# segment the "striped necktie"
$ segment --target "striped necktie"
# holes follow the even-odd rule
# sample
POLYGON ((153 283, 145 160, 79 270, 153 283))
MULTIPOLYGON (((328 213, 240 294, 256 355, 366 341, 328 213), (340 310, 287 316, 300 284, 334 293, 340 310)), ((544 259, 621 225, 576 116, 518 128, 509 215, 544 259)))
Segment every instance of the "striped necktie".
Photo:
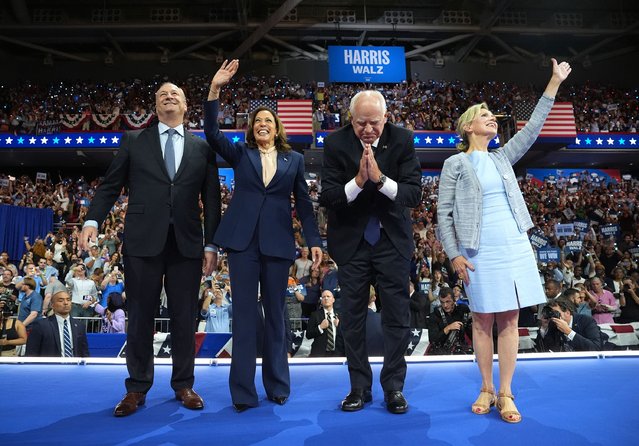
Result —
POLYGON ((72 351, 70 332, 68 321, 65 318, 64 323, 63 329, 64 347, 64 357, 73 357, 73 349, 72 351))
POLYGON ((327 334, 327 346, 326 350, 331 352, 335 350, 334 330, 331 313, 327 313, 328 326, 326 330, 327 334))

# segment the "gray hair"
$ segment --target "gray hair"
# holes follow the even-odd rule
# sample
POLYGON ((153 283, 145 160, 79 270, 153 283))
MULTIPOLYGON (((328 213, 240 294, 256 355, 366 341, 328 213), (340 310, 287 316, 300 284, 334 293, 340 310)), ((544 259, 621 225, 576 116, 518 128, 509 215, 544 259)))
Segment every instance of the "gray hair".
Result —
POLYGON ((371 99, 377 101, 382 111, 382 115, 386 115, 386 102, 384 97, 379 91, 375 90, 363 90, 354 95, 351 99, 349 109, 351 116, 354 116, 354 111, 355 107, 360 100, 360 99, 365 98, 371 99))

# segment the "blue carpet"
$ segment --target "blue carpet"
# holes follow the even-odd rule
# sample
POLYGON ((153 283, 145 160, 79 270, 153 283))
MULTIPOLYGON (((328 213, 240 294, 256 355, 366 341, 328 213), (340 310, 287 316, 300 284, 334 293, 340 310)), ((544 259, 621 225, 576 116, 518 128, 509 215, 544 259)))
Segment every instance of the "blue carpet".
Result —
MULTIPOLYGON (((156 366, 156 383, 147 398, 146 406, 130 417, 116 419, 112 415, 113 407, 124 393, 125 365, 30 365, 0 364, 2 380, 2 403, 0 407, 0 445, 7 445, 286 445, 332 446, 341 445, 528 445, 639 445, 639 358, 526 360, 518 362, 514 389, 523 422, 513 426, 502 421, 495 410, 484 416, 473 415, 469 408, 478 391, 479 378, 475 363, 415 363, 409 365, 405 394, 411 406, 406 415, 390 415, 382 405, 383 395, 378 383, 373 389, 374 402, 358 413, 343 413, 337 404, 348 391, 347 367, 343 365, 292 365, 291 370, 293 395, 284 407, 262 399, 259 407, 237 415, 231 407, 227 384, 229 366, 196 366, 196 389, 207 401, 203 411, 188 411, 175 402, 169 385, 170 366, 156 366)), ((374 366, 375 378, 379 376, 380 366, 374 366)))

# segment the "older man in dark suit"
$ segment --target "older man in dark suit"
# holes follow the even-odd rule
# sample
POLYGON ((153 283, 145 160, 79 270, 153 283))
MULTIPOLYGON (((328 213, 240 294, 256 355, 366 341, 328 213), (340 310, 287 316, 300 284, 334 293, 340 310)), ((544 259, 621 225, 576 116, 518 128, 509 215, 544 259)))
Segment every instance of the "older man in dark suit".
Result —
POLYGON ((382 315, 385 348, 384 363, 380 378, 385 394, 386 407, 392 413, 405 413, 409 407, 402 393, 406 371, 405 353, 409 337, 409 298, 407 278, 410 272, 410 261, 414 248, 409 208, 417 206, 421 196, 421 171, 414 149, 412 132, 386 122, 386 104, 383 96, 378 91, 361 91, 352 98, 350 109, 352 117, 351 123, 328 136, 325 141, 322 175, 322 192, 320 203, 328 209, 328 251, 338 265, 344 340, 349 367, 351 391, 342 403, 342 411, 360 410, 366 402, 371 402, 372 373, 366 350, 365 329, 370 283, 377 283, 383 308, 382 315))
POLYGON ((322 308, 312 313, 309 319, 306 332, 306 337, 314 340, 311 348, 310 357, 316 357, 343 356, 343 340, 339 323, 339 317, 334 308, 335 299, 333 293, 329 290, 324 290, 321 295, 321 302, 322 308))
POLYGON ((166 290, 170 320, 173 368, 171 382, 176 397, 188 409, 201 409, 204 401, 193 390, 196 319, 199 286, 202 270, 208 276, 216 265, 217 255, 213 245, 213 236, 220 220, 220 186, 214 153, 205 141, 185 130, 183 123, 187 106, 184 91, 171 83, 163 83, 156 92, 156 109, 159 125, 124 134, 120 148, 91 204, 81 238, 81 247, 85 248, 97 235, 97 228, 104 220, 123 187, 128 187, 129 197, 125 221, 123 253, 129 318, 126 356, 129 376, 126 381, 127 394, 115 409, 114 416, 128 416, 145 402, 145 396, 153 382, 153 347, 154 316, 158 309, 162 287, 166 290))
POLYGON ((26 356, 49 357, 89 357, 89 351, 84 323, 78 321, 70 316, 72 306, 70 294, 66 291, 59 291, 51 297, 51 304, 54 314, 46 319, 39 319, 34 323, 27 340, 26 356))

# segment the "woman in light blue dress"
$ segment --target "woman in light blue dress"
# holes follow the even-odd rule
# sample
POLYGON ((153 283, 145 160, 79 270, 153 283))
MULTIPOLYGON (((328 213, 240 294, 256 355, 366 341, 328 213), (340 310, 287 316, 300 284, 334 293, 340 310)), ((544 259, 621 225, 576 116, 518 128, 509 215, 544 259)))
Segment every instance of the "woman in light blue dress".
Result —
POLYGON ((461 153, 452 156, 445 161, 440 179, 438 209, 438 221, 441 242, 455 270, 465 283, 472 313, 474 350, 482 378, 480 395, 472 406, 472 411, 477 414, 488 414, 492 405, 496 405, 503 420, 510 423, 519 423, 522 417, 515 406, 511 388, 518 347, 518 309, 546 302, 533 252, 526 233, 533 225, 512 167, 534 143, 553 104, 559 86, 571 72, 570 64, 553 60, 552 76, 527 125, 504 146, 494 151, 488 152, 488 145, 497 133, 497 121, 484 103, 471 106, 459 119, 456 129, 462 140, 458 147, 461 153), (492 327, 496 320, 498 331, 498 351, 500 376, 499 391, 496 396, 493 380, 493 350, 492 327))

